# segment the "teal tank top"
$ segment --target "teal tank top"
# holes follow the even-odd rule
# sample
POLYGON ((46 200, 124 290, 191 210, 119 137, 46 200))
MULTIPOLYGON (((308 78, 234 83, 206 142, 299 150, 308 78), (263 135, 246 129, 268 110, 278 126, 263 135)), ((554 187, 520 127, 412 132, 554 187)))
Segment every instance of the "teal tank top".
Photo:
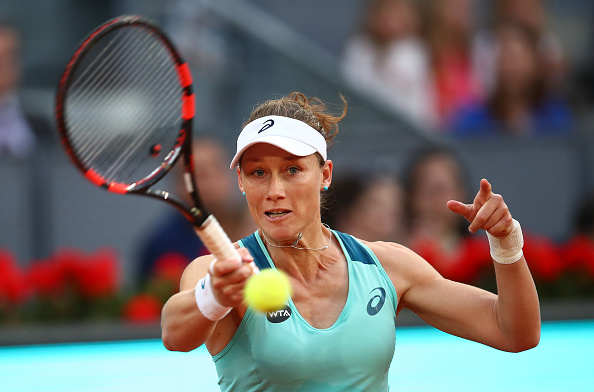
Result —
MULTIPOLYGON (((341 246, 348 264, 349 288, 346 304, 334 325, 326 329, 313 328, 302 318, 290 298, 284 309, 266 314, 255 312, 249 306, 232 340, 222 351, 213 357, 217 371, 221 392, 240 392, 264 391, 268 392, 293 391, 323 392, 344 391, 388 391, 388 373, 395 347, 395 320, 397 304, 397 296, 393 285, 373 252, 360 241, 349 235, 333 231, 341 246)), ((239 241, 240 246, 248 248, 260 269, 275 268, 259 234, 255 233, 239 241)))

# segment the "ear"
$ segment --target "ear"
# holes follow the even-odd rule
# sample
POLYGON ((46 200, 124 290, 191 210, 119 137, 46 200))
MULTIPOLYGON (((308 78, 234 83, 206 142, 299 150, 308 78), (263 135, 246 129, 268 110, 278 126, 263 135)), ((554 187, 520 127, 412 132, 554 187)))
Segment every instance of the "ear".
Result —
POLYGON ((236 171, 238 179, 238 184, 240 192, 244 192, 243 182, 241 174, 241 170, 238 165, 238 168, 237 166, 236 171))
POLYGON ((322 169, 322 181, 321 185, 322 189, 325 186, 330 187, 332 181, 333 167, 333 163, 331 160, 327 160, 324 165, 322 169))

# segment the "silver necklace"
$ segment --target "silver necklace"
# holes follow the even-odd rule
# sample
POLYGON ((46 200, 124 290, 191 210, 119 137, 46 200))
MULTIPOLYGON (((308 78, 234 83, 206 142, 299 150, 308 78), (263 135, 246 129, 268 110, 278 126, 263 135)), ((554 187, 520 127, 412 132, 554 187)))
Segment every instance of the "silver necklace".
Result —
POLYGON ((314 250, 312 251, 323 250, 329 248, 332 238, 332 233, 328 225, 323 223, 321 224, 328 229, 330 233, 328 245, 318 248, 300 247, 296 246, 298 242, 302 237, 302 232, 299 233, 297 239, 293 244, 289 245, 277 245, 270 242, 262 230, 261 231, 263 237, 267 244, 274 247, 281 248, 291 248, 303 250, 314 250))

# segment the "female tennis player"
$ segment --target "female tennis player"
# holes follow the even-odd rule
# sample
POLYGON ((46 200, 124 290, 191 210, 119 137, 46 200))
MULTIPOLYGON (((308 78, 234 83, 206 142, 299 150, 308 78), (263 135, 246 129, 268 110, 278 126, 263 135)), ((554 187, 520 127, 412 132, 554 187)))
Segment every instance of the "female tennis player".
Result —
POLYGON ((236 168, 240 190, 244 192, 252 216, 259 228, 255 233, 236 243, 243 260, 213 260, 211 256, 199 257, 188 266, 181 280, 181 290, 165 304, 162 315, 162 338, 166 349, 178 351, 190 351, 204 344, 213 356, 222 391, 388 391, 388 372, 395 348, 395 319, 402 308, 410 309, 431 325, 451 334, 510 352, 527 350, 537 345, 540 338, 540 316, 537 292, 522 252, 523 239, 520 226, 513 218, 501 195, 493 193, 489 182, 483 179, 472 204, 451 200, 447 204, 450 210, 467 218, 470 232, 487 231, 497 279, 498 295, 471 286, 444 279, 422 258, 407 248, 395 243, 363 241, 325 226, 321 223, 320 206, 332 180, 333 162, 327 159, 327 147, 337 133, 338 123, 346 113, 346 107, 340 116, 332 115, 321 101, 293 93, 280 99, 267 101, 255 109, 238 137, 236 154, 230 168, 236 168), (243 287, 253 272, 252 261, 260 268, 275 268, 287 274, 294 289, 284 309, 266 314, 257 312, 243 302, 243 287))

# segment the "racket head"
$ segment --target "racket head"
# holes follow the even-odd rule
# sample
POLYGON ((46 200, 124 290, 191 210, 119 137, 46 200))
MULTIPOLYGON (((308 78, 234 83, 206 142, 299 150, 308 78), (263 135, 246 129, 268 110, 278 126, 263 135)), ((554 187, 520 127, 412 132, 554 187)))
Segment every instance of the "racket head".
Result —
POLYGON ((84 39, 69 62, 60 80, 56 95, 55 114, 57 127, 63 147, 72 161, 85 177, 94 184, 116 193, 144 192, 150 195, 149 187, 161 179, 182 156, 188 172, 193 173, 191 150, 191 136, 195 105, 189 68, 165 34, 151 21, 137 15, 125 15, 105 22, 84 39))
POLYGON ((233 245, 214 217, 203 207, 195 185, 191 135, 195 106, 190 70, 170 41, 157 26, 148 20, 136 15, 125 15, 108 21, 97 28, 82 42, 67 65, 57 88, 55 110, 56 122, 62 144, 73 163, 89 181, 112 192, 146 195, 166 201, 178 208, 195 225, 197 233, 212 253, 219 259, 240 259, 233 245), (185 186, 194 204, 193 208, 167 192, 150 188, 166 174, 182 156, 185 186))

